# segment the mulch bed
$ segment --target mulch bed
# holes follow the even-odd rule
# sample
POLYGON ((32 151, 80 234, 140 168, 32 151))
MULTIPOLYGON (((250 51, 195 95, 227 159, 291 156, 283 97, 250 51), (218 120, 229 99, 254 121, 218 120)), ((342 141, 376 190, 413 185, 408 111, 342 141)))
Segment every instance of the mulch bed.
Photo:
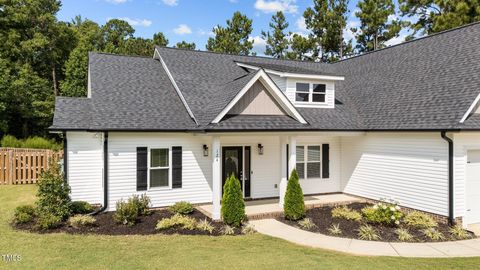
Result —
MULTIPOLYGON (((156 230, 155 228, 159 220, 173 216, 174 215, 165 209, 160 209, 158 210, 152 210, 150 215, 145 216, 141 216, 136 224, 132 226, 128 226, 116 223, 113 218, 114 212, 101 213, 95 216, 96 220, 96 224, 92 227, 74 228, 68 225, 67 222, 62 223, 60 227, 48 230, 40 230, 36 229, 33 222, 25 224, 13 225, 17 229, 40 233, 54 233, 63 232, 73 234, 89 234, 112 235, 141 235, 162 234, 171 235, 175 234, 184 235, 204 235, 217 236, 222 235, 222 229, 224 225, 222 222, 217 222, 213 221, 202 213, 195 209, 193 213, 187 215, 194 218, 198 221, 207 219, 215 229, 212 234, 202 230, 188 230, 174 227, 163 230, 156 230)), ((241 230, 235 227, 235 235, 241 234, 241 230)))
MULTIPOLYGON (((331 211, 334 207, 327 206, 323 207, 310 209, 306 211, 306 217, 311 219, 311 221, 317 226, 309 231, 316 232, 327 235, 348 238, 359 239, 358 232, 359 227, 365 223, 339 218, 332 218, 331 211), (342 234, 340 235, 333 235, 328 231, 332 224, 339 224, 342 234)), ((381 238, 379 241, 395 242, 399 242, 398 237, 395 233, 395 229, 399 227, 392 226, 388 226, 377 224, 369 224, 375 229, 381 238)), ((433 242, 432 240, 424 236, 421 230, 413 228, 407 228, 414 239, 412 242, 433 242)), ((441 241, 451 241, 455 239, 450 239, 449 226, 446 224, 439 222, 437 229, 447 238, 441 241)), ((352 209, 359 211, 366 206, 372 205, 367 203, 353 203, 346 206, 352 209)), ((299 222, 287 220, 283 217, 279 217, 277 220, 292 226, 302 229, 297 223, 299 222)), ((470 237, 474 238, 473 233, 470 237)))

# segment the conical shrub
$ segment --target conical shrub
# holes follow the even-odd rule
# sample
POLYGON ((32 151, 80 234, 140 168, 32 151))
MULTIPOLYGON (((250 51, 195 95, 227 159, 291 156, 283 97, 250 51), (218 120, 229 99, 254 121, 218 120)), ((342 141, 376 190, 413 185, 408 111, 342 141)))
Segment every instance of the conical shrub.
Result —
POLYGON ((295 168, 292 172, 287 185, 286 193, 284 199, 284 215, 286 219, 293 220, 298 220, 304 217, 306 213, 305 208, 303 191, 302 190, 299 181, 299 177, 295 168))
POLYGON ((232 174, 226 181, 224 186, 223 193, 221 208, 221 212, 224 223, 233 226, 239 227, 242 223, 245 217, 245 205, 241 188, 239 180, 232 174))

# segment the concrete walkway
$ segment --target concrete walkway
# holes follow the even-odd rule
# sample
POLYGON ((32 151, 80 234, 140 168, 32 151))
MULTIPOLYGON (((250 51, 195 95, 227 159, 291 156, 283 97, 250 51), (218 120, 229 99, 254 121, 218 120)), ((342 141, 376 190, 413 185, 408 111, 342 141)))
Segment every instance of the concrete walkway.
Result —
POLYGON ((475 239, 459 241, 431 243, 406 243, 384 242, 367 241, 328 236, 322 234, 305 231, 285 224, 274 219, 265 219, 261 220, 254 220, 250 222, 259 233, 283 239, 297 244, 311 247, 320 248, 349 253, 357 255, 378 256, 418 257, 471 257, 480 256, 480 239, 475 239))

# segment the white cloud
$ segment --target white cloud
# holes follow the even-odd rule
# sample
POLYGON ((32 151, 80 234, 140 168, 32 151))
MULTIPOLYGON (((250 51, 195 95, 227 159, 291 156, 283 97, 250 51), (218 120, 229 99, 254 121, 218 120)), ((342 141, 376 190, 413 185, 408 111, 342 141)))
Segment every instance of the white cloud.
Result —
POLYGON ((178 4, 178 0, 162 0, 165 5, 172 6, 177 6, 178 4))
POLYGON ((305 18, 302 16, 297 19, 296 24, 297 29, 303 32, 307 32, 308 30, 305 22, 305 18))
POLYGON ((390 14, 392 15, 389 15, 387 19, 388 21, 389 22, 397 20, 399 18, 394 14, 390 14))
POLYGON ((173 29, 174 33, 180 35, 191 34, 192 32, 191 28, 188 25, 184 24, 180 24, 178 27, 173 29))
POLYGON ((386 47, 387 46, 391 46, 394 45, 399 44, 405 41, 405 39, 408 35, 408 30, 405 30, 405 29, 401 31, 398 37, 393 38, 385 42, 386 47))
POLYGON ((359 21, 352 21, 352 20, 347 22, 347 25, 343 32, 344 37, 346 41, 351 40, 349 39, 354 39, 354 34, 352 30, 351 32, 351 28, 355 28, 361 25, 359 21))
POLYGON ((122 4, 128 1, 129 0, 107 0, 105 1, 111 3, 116 4, 122 4))
POLYGON ((213 31, 206 31, 202 29, 198 29, 197 34, 201 36, 213 36, 215 35, 213 31))
POLYGON ((254 6, 256 9, 261 11, 265 13, 271 13, 279 11, 281 11, 285 13, 297 13, 298 9, 298 5, 295 5, 296 0, 256 0, 254 6))
MULTIPOLYGON (((138 19, 126 17, 122 17, 117 19, 123 20, 127 22, 132 26, 138 26, 149 27, 152 23, 152 21, 147 19, 138 19)), ((113 18, 107 18, 107 21, 111 19, 113 18)))
POLYGON ((238 0, 229 0, 230 3, 238 3, 238 0))
POLYGON ((258 54, 256 55, 264 55, 266 43, 266 41, 259 36, 250 36, 249 39, 249 41, 253 41, 253 48, 252 50, 258 54))

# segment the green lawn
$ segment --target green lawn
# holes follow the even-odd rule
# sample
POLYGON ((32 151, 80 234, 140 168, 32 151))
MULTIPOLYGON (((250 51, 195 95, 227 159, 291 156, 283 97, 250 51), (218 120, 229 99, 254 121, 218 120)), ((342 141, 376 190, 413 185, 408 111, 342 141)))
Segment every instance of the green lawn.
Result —
POLYGON ((14 209, 17 205, 34 202, 35 186, 0 186, 0 254, 21 254, 22 261, 6 263, 0 260, 0 268, 69 269, 182 269, 295 269, 401 269, 480 269, 480 258, 452 259, 413 259, 382 257, 359 257, 294 245, 285 241, 261 235, 213 237, 203 236, 99 236, 93 235, 87 236, 60 234, 36 234, 14 231, 9 225, 14 209))

